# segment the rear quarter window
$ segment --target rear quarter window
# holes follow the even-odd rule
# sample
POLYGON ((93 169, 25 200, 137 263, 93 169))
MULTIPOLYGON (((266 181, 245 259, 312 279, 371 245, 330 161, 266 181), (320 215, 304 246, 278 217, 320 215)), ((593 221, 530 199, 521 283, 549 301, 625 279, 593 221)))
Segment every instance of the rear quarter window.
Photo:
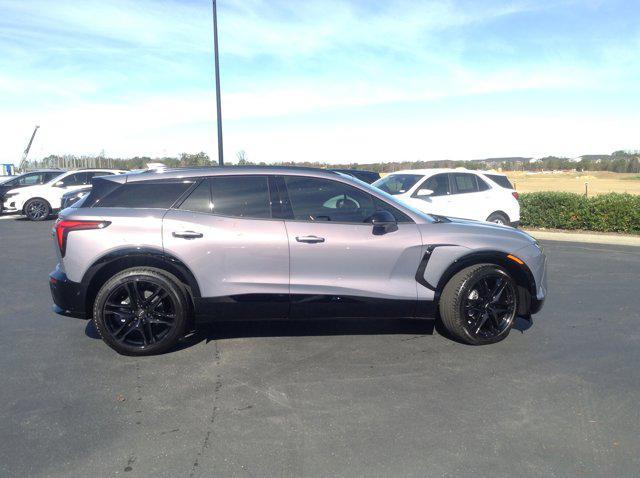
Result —
POLYGON ((485 174, 486 178, 487 177, 500 186, 507 189, 514 189, 508 178, 506 176, 500 175, 485 174))
POLYGON ((191 187, 194 181, 180 181, 150 182, 145 181, 141 182, 127 183, 118 187, 103 198, 95 203, 93 207, 112 207, 135 208, 154 208, 167 209, 171 207, 177 199, 191 187))

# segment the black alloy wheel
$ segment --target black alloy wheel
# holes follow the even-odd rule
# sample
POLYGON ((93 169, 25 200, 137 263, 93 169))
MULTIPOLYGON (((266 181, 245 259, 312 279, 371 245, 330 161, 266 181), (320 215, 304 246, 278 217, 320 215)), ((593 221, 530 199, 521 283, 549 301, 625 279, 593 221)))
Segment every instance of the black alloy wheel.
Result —
POLYGON ((483 339, 494 339, 510 328, 516 315, 516 292, 512 282, 506 275, 497 269, 493 273, 485 275, 471 284, 467 284, 466 295, 462 301, 463 314, 466 320, 466 327, 470 334, 483 339))
POLYGON ((94 305, 94 322, 104 341, 119 353, 127 355, 147 355, 165 352, 174 346, 182 336, 185 327, 187 311, 186 298, 176 278, 163 271, 149 268, 135 268, 121 272, 105 283, 98 293, 94 305))
POLYGON ((514 324, 518 309, 518 300, 516 283, 506 270, 496 264, 478 264, 467 267, 458 272, 447 282, 440 297, 439 310, 442 321, 447 330, 456 338, 468 344, 479 345, 493 343, 503 340, 509 333, 514 324))
POLYGON ((49 205, 45 200, 39 199, 33 199, 26 204, 24 209, 26 217, 30 220, 35 221, 41 221, 45 219, 50 215, 51 209, 49 205))

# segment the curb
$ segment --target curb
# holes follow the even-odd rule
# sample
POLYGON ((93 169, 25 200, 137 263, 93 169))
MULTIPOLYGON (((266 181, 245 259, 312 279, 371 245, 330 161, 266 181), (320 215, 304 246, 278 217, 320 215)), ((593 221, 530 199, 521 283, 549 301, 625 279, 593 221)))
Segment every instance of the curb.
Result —
POLYGON ((546 240, 570 242, 602 244, 640 247, 640 236, 596 233, 584 232, 569 232, 551 231, 531 229, 522 229, 537 239, 546 240))

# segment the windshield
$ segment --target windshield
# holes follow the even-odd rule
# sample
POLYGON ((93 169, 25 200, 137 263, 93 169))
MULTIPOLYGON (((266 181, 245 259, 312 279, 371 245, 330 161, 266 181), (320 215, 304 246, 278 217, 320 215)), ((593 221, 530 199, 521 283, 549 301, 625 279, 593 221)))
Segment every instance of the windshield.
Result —
POLYGON ((424 175, 406 174, 390 174, 373 183, 372 185, 391 195, 395 195, 402 194, 410 190, 424 175))

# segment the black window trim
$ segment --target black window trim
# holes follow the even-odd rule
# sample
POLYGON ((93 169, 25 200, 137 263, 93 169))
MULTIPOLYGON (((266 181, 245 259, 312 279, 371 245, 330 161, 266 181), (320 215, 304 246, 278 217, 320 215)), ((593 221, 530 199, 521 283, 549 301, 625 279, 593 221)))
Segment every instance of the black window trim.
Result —
POLYGON ((398 225, 409 224, 415 224, 415 221, 407 214, 401 211, 396 207, 387 201, 372 194, 368 191, 360 188, 348 182, 334 179, 321 177, 300 175, 282 174, 277 176, 282 178, 283 191, 286 196, 285 200, 284 200, 288 207, 289 211, 288 217, 283 219, 287 221, 320 224, 352 225, 365 226, 371 227, 373 225, 369 222, 334 221, 316 221, 304 219, 295 219, 293 215, 293 211, 291 207, 291 203, 289 198, 288 189, 284 180, 285 177, 301 177, 313 179, 317 179, 331 181, 350 186, 371 197, 374 207, 374 212, 378 212, 378 209, 375 201, 376 199, 384 203, 393 210, 397 211, 409 219, 410 222, 398 222, 398 225))
POLYGON ((277 221, 283 221, 283 218, 274 217, 274 194, 271 188, 271 183, 270 178, 276 176, 273 174, 235 174, 231 175, 225 174, 220 175, 213 175, 189 178, 195 180, 194 184, 181 195, 169 209, 197 214, 242 220, 277 221), (207 181, 209 186, 209 193, 210 201, 213 201, 212 180, 221 177, 266 177, 269 191, 269 200, 271 217, 244 217, 232 215, 222 214, 215 212, 189 211, 191 210, 179 209, 190 195, 198 186, 202 181, 207 181))

